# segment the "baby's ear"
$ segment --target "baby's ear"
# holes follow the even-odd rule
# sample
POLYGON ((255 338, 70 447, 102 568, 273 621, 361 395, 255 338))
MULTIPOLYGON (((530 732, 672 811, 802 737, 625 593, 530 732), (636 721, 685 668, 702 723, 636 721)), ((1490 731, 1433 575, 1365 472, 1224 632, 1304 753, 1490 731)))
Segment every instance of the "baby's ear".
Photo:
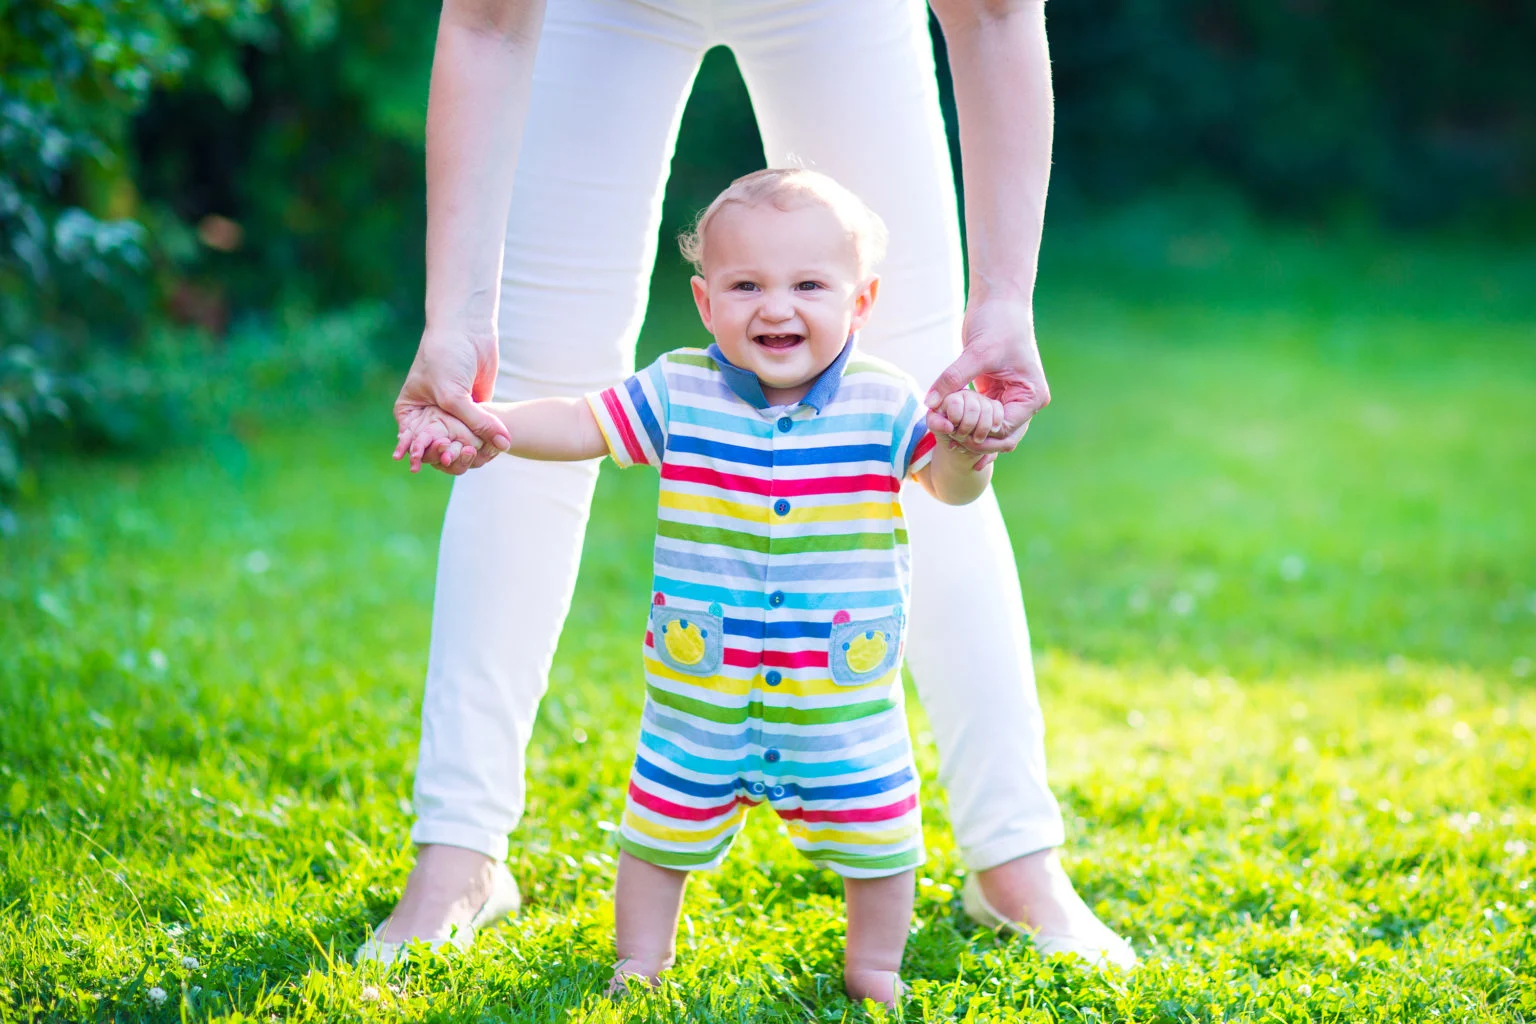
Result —
POLYGON ((705 278, 699 275, 694 275, 691 279, 692 294, 705 329, 712 330, 711 323, 711 307, 707 283, 705 278))
POLYGON ((879 291, 880 279, 879 275, 872 275, 859 286, 854 295, 854 309, 849 331, 858 331, 868 322, 879 291))

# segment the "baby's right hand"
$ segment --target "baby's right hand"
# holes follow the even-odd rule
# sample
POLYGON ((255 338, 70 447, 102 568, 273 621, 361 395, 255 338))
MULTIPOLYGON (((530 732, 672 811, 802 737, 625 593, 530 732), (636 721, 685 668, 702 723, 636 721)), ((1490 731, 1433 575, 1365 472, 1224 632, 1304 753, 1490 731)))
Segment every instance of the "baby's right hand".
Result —
POLYGON ((460 420, 434 407, 418 407, 404 413, 393 458, 397 461, 409 453, 411 473, 419 472, 422 462, 435 462, 447 472, 454 474, 462 473, 472 466, 478 453, 479 440, 460 420))
POLYGON ((1001 403, 972 389, 962 389, 948 395, 930 417, 930 428, 934 427, 937 419, 936 432, 945 435, 951 447, 964 447, 991 437, 994 430, 1003 425, 1004 411, 1001 403))

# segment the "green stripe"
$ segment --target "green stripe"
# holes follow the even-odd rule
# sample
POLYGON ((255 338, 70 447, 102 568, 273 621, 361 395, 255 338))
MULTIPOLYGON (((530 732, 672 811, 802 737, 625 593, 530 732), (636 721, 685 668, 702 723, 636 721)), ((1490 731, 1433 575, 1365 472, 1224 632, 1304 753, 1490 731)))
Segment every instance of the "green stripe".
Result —
POLYGON ((836 552, 860 550, 891 550, 896 542, 892 533, 875 533, 827 534, 775 539, 772 548, 773 554, 798 554, 812 552, 836 552))
POLYGON ((719 370, 714 360, 704 353, 688 353, 675 351, 668 354, 667 359, 673 363, 680 363, 710 370, 719 370))
POLYGON ((924 852, 922 848, 891 854, 855 854, 833 851, 823 851, 808 845, 800 849, 802 853, 817 864, 834 864, 852 868, 869 869, 880 869, 884 868, 899 869, 917 866, 924 862, 924 852))
POLYGON ((768 538, 742 532, 670 521, 663 519, 658 522, 657 532, 660 536, 702 544, 710 544, 767 554, 769 545, 768 538))
POLYGON ((768 723, 808 726, 845 723, 888 711, 898 706, 891 698, 825 708, 803 708, 768 706, 757 700, 742 707, 725 707, 706 701, 675 694, 648 683, 647 690, 652 701, 664 707, 719 724, 740 725, 752 718, 768 723))
POLYGON ((764 554, 789 555, 808 553, 832 553, 861 550, 889 550, 899 544, 906 544, 906 531, 813 535, 794 537, 770 538, 739 531, 661 519, 656 529, 660 536, 698 544, 709 544, 764 554))
POLYGON ((724 853, 734 839, 735 833, 731 833, 712 849, 701 853, 666 851, 644 845, 621 834, 618 838, 618 845, 625 851, 639 859, 660 866, 674 868, 696 868, 709 863, 724 853))

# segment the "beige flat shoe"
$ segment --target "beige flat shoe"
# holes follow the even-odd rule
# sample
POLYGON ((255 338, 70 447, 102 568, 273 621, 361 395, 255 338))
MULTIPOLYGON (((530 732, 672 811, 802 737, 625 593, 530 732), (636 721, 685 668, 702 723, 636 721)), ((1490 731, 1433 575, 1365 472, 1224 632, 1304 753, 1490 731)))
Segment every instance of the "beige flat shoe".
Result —
POLYGON ((996 930, 1009 932, 1030 939, 1042 956, 1066 955, 1080 957, 1094 969, 1111 967, 1127 970, 1134 968, 1139 962, 1130 945, 1106 926, 1094 919, 1096 927, 1088 934, 1057 935, 1040 933, 1019 922, 1009 920, 986 901, 976 873, 966 875, 962 889, 962 905, 967 915, 977 923, 996 930))
POLYGON ((504 862, 493 865, 491 894, 466 926, 454 926, 447 937, 436 939, 416 939, 401 942, 380 940, 377 936, 387 928, 388 918, 373 930, 369 937, 356 951, 353 958, 354 964, 377 963, 388 967, 406 960, 410 946, 424 946, 434 951, 448 945, 466 951, 472 946, 478 929, 494 925, 517 913, 520 908, 520 891, 504 862))

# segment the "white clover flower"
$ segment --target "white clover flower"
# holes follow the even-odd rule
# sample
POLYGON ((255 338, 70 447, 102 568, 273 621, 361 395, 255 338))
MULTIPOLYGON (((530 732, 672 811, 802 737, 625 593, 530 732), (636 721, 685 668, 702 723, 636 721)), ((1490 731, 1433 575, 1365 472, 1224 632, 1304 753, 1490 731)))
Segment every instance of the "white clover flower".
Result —
POLYGON ((164 1005, 168 997, 166 991, 158 985, 149 989, 147 996, 150 1003, 156 1006, 164 1005))
POLYGON ((378 1001, 380 997, 379 989, 375 986, 369 985, 362 989, 360 995, 361 999, 365 1002, 372 1003, 378 1001))
POLYGON ((194 956, 186 956, 180 961, 183 968, 190 971, 198 969, 199 965, 199 961, 194 956))

